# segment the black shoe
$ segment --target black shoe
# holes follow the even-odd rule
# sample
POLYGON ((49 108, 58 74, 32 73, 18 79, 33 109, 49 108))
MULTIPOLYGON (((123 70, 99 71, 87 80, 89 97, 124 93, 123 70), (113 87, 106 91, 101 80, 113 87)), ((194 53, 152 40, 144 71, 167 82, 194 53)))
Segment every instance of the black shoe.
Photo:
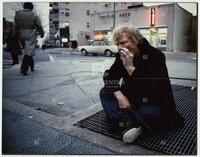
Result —
POLYGON ((34 70, 34 68, 31 68, 32 73, 34 70))
POLYGON ((28 75, 26 71, 21 71, 19 72, 26 76, 27 75, 28 75))

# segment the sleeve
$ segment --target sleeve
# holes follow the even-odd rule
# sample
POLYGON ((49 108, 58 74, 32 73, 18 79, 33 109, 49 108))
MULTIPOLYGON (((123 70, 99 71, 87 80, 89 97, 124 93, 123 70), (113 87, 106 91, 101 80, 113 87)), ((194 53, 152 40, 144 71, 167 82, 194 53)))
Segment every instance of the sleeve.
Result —
POLYGON ((41 22, 40 18, 37 16, 35 18, 35 26, 36 28, 39 32, 41 36, 44 36, 44 32, 41 22))
POLYGON ((17 15, 16 13, 14 17, 13 30, 13 36, 16 36, 14 35, 18 36, 19 35, 18 30, 19 32, 19 25, 17 19, 17 15))
POLYGON ((110 69, 105 71, 103 77, 104 85, 105 89, 109 91, 110 92, 114 92, 118 90, 120 90, 120 80, 122 77, 124 72, 122 63, 120 57, 117 55, 115 60, 113 64, 110 68, 110 69))
POLYGON ((154 95, 154 99, 156 99, 160 107, 163 112, 168 124, 166 124, 170 127, 175 127, 184 123, 184 118, 180 115, 176 109, 175 101, 174 99, 172 87, 170 81, 168 74, 168 70, 167 69, 165 56, 163 53, 162 56, 159 63, 160 63, 158 67, 154 69, 156 70, 155 71, 154 75, 157 76, 155 80, 154 79, 153 87, 154 85, 156 89, 153 91, 155 91, 154 95))
POLYGON ((164 104, 160 107, 162 108, 166 111, 175 108, 175 103, 173 95, 172 89, 169 78, 168 73, 167 67, 166 64, 166 59, 164 54, 162 53, 161 57, 160 55, 159 57, 159 61, 158 59, 157 64, 152 67, 152 76, 151 87, 154 88, 154 99, 156 99, 159 105, 160 104, 164 104))

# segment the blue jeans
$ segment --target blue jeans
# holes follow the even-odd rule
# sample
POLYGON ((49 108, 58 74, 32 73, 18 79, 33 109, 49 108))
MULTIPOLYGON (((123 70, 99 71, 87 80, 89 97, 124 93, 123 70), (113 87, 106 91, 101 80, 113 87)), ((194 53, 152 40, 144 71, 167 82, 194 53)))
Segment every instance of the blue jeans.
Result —
POLYGON ((108 92, 103 88, 102 88, 99 94, 100 94, 100 97, 101 103, 107 116, 113 124, 118 124, 121 122, 130 123, 135 126, 142 126, 146 128, 144 124, 137 117, 139 117, 152 129, 160 125, 161 121, 161 113, 160 108, 154 105, 149 104, 141 105, 136 109, 135 108, 134 113, 131 114, 126 112, 125 110, 119 108, 117 100, 112 93, 108 92), (136 118, 135 113, 137 116, 136 118))

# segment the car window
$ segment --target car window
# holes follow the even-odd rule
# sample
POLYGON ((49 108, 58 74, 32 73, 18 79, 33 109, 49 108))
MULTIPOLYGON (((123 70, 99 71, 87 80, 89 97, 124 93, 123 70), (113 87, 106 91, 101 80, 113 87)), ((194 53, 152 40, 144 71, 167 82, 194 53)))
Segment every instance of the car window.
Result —
POLYGON ((106 41, 104 41, 102 45, 104 46, 108 45, 108 42, 106 41))
POLYGON ((114 44, 110 41, 108 41, 108 45, 110 46, 114 44))
POLYGON ((104 47, 106 44, 106 46, 110 46, 113 45, 111 41, 104 41, 103 43, 104 47))
POLYGON ((103 41, 94 41, 92 45, 93 46, 101 46, 102 42, 103 41))

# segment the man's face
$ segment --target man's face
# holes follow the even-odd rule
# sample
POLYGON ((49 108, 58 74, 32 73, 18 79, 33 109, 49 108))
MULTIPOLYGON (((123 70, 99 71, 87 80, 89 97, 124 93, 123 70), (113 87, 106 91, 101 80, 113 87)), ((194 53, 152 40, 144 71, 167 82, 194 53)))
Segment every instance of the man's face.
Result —
POLYGON ((118 48, 118 49, 123 48, 127 48, 130 52, 134 54, 138 52, 138 47, 136 46, 140 43, 134 38, 133 37, 134 40, 133 41, 127 37, 126 33, 122 33, 122 35, 117 44, 118 48))

